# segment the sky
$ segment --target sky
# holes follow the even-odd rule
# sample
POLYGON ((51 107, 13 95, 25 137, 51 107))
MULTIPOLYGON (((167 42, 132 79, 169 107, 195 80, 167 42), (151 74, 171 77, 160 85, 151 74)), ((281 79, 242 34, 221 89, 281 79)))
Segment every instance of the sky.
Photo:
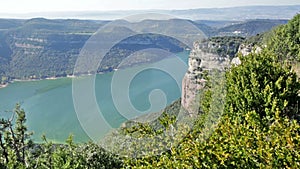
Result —
POLYGON ((206 8, 217 8, 238 6, 261 5, 295 5, 300 4, 300 0, 2 0, 0 8, 0 13, 22 13, 43 12, 66 11, 101 11, 124 10, 134 10, 157 9, 183 9, 206 8))

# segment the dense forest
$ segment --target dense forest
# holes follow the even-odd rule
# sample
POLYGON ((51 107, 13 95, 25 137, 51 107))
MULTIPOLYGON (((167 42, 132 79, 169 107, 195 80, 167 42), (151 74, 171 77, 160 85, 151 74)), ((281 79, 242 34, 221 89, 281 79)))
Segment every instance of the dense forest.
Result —
MULTIPOLYGON (((184 139, 176 140, 177 136, 167 136, 158 142, 152 143, 158 145, 172 141, 178 143, 174 146, 169 146, 168 150, 158 154, 154 152, 146 156, 131 158, 137 149, 128 149, 118 152, 119 156, 109 152, 94 143, 78 144, 73 143, 71 135, 64 145, 53 144, 43 135, 44 143, 35 145, 30 139, 30 134, 25 125, 25 113, 18 104, 13 112, 12 119, 1 119, 0 144, 1 148, 0 167, 5 168, 300 168, 300 133, 299 94, 300 88, 299 73, 300 49, 300 13, 285 25, 280 26, 267 33, 246 40, 246 42, 256 42, 263 49, 259 52, 253 52, 246 56, 238 55, 241 61, 241 65, 233 65, 225 72, 218 72, 214 76, 209 74, 205 75, 207 82, 204 88, 199 91, 200 99, 199 115, 194 120, 193 128, 186 130, 187 126, 176 124, 176 111, 179 102, 174 103, 159 119, 152 124, 148 123, 134 123, 119 129, 119 131, 137 138, 148 137, 154 137, 163 131, 174 130, 185 134, 184 139), (218 115, 218 123, 212 122, 208 126, 205 122, 218 115), (225 80, 218 80, 218 74, 225 74, 225 80), (214 129, 212 133, 207 134, 208 127, 214 129), (219 110, 223 108, 223 114, 218 114, 219 110), (217 80, 216 86, 210 85, 217 80), (219 103, 223 103, 224 107, 219 107, 219 103), (122 153, 128 154, 127 158, 122 153)), ((226 38, 220 38, 225 44, 226 38)), ((150 145, 140 145, 146 148, 150 145)))

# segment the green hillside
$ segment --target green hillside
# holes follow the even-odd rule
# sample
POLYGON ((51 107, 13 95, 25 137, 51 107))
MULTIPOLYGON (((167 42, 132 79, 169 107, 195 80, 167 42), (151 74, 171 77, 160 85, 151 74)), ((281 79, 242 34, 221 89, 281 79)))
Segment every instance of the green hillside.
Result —
POLYGON ((275 20, 261 19, 263 20, 258 19, 256 20, 250 20, 239 23, 235 23, 219 29, 218 31, 219 33, 218 34, 219 36, 223 35, 234 35, 247 37, 252 36, 254 36, 260 33, 262 33, 270 30, 274 27, 278 25, 286 24, 287 22, 287 20, 275 20))
MULTIPOLYGON (((35 18, 27 20, 7 19, 0 19, 0 75, 0 79, 3 83, 13 79, 37 79, 56 76, 57 77, 72 74, 76 60, 85 42, 102 26, 112 21, 77 20, 73 19, 58 19, 52 20, 41 18, 35 18)), ((114 47, 105 57, 105 59, 99 68, 98 72, 110 71, 116 68, 123 59, 134 52, 142 49, 153 48, 158 48, 173 52, 181 52, 185 47, 185 45, 170 37, 152 34, 144 34, 135 36, 124 40, 114 47)), ((222 35, 237 36, 248 36, 265 31, 276 25, 284 23, 284 20, 252 20, 243 22, 235 21, 188 21, 203 31, 203 33, 209 37, 222 35), (242 30, 241 34, 236 34, 233 32, 242 30)), ((157 21, 145 20, 138 23, 131 23, 123 21, 127 26, 131 26, 138 30, 146 30, 157 21)), ((161 32, 169 31, 170 25, 166 22, 158 21, 162 28, 161 32)), ((125 34, 127 30, 120 28, 117 30, 112 30, 114 34, 117 33, 125 34)), ((171 23, 175 25, 180 25, 184 21, 175 18, 171 23)), ((142 58, 137 63, 144 63, 147 59, 142 58)), ((153 58, 152 62, 160 59, 162 58, 153 58)), ((112 32, 107 32, 108 38, 112 32)))

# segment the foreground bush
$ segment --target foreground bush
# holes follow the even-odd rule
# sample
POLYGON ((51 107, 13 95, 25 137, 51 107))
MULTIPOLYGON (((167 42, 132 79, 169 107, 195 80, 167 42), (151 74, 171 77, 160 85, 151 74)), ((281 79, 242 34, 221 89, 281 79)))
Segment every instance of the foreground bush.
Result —
POLYGON ((0 159, 0 168, 3 169, 9 168, 13 169, 18 168, 23 168, 56 169, 76 169, 93 168, 97 169, 106 168, 122 168, 122 160, 115 155, 105 151, 105 150, 94 143, 76 144, 72 141, 72 135, 67 139, 66 144, 55 144, 48 142, 45 136, 43 136, 44 143, 40 144, 34 144, 30 139, 30 134, 27 130, 26 126, 24 125, 26 121, 24 109, 23 111, 18 104, 14 111, 11 119, 7 120, 1 118, 0 125, 1 132, 0 133, 1 146, 0 151, 1 154, 0 159))
MULTIPOLYGON (((300 168, 300 139, 299 108, 298 108, 300 84, 296 75, 289 66, 282 65, 277 59, 272 52, 264 50, 259 54, 251 54, 247 57, 241 58, 243 64, 231 68, 226 75, 226 88, 227 92, 225 106, 225 111, 216 127, 215 131, 209 137, 205 137, 205 133, 210 130, 204 124, 209 113, 216 113, 213 111, 208 111, 217 105, 212 104, 208 105, 206 101, 203 110, 207 110, 198 120, 193 129, 182 142, 182 143, 159 156, 136 159, 129 159, 125 161, 128 166, 139 168, 300 168)), ((206 97, 210 97, 215 90, 211 90, 206 97)))

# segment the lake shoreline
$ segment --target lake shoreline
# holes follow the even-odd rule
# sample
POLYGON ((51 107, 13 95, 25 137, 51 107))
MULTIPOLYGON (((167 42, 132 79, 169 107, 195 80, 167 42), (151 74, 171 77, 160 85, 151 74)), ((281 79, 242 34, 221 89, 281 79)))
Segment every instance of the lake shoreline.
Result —
POLYGON ((113 69, 112 71, 102 72, 98 72, 94 74, 88 73, 84 73, 76 75, 70 75, 55 77, 50 77, 34 79, 13 79, 3 84, 0 84, 0 89, 9 86, 9 84, 16 82, 29 82, 45 80, 55 80, 65 78, 70 78, 70 79, 83 77, 87 76, 96 75, 103 75, 103 74, 115 72, 119 70, 120 69, 113 69))
MULTIPOLYGON (((93 75, 91 74, 83 74, 78 76, 72 75, 63 76, 57 77, 49 77, 45 78, 33 79, 13 79, 10 81, 6 83, 2 84, 0 84, 0 89, 10 86, 8 85, 15 82, 31 82, 35 81, 48 80, 55 80, 63 78, 74 78, 79 77, 93 75)), ((99 74, 103 74, 101 71, 100 73, 96 73, 99 74)))
MULTIPOLYGON (((88 73, 88 72, 76 74, 69 74, 64 76, 60 76, 56 77, 56 76, 40 78, 36 78, 18 79, 12 79, 7 82, 3 84, 0 84, 0 89, 4 88, 8 86, 9 86, 9 84, 16 82, 30 82, 34 81, 49 80, 55 80, 63 78, 75 78, 87 76, 96 75, 101 75, 103 74, 115 72, 120 70, 127 69, 125 68, 116 68, 110 71, 106 71, 94 73, 88 73)), ((126 67, 129 68, 138 67, 136 66, 138 65, 133 65, 135 66, 126 67)), ((140 65, 137 66, 139 66, 148 65, 146 64, 148 63, 144 63, 140 65)), ((170 57, 166 57, 168 58, 161 59, 160 61, 166 59, 170 59, 170 57)), ((152 64, 157 62, 152 62, 154 63, 149 63, 147 64, 152 64)), ((181 53, 186 53, 184 52, 178 52, 181 53)), ((186 51, 190 52, 188 50, 184 50, 186 51)))

